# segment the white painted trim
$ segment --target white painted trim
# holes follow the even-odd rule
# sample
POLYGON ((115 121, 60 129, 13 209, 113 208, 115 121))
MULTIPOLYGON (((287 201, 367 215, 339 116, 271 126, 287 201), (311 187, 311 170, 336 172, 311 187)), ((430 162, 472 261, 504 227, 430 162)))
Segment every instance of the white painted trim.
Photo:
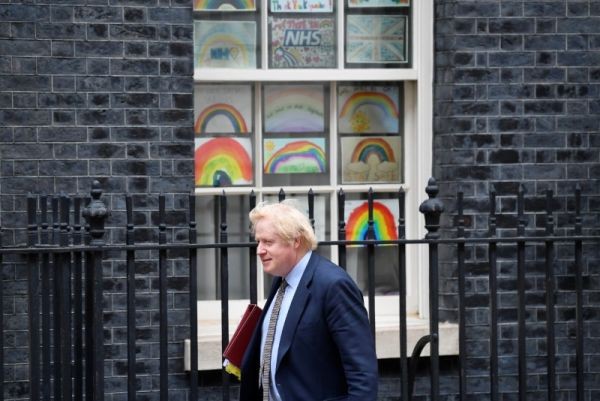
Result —
MULTIPOLYGON (((336 90, 338 82, 361 81, 404 81, 405 122, 404 129, 404 183, 400 185, 406 190, 406 238, 423 238, 426 232, 422 215, 417 212, 420 203, 427 198, 425 191, 428 179, 432 175, 434 39, 433 30, 434 0, 412 1, 413 18, 409 27, 412 37, 412 43, 409 50, 412 55, 412 68, 396 69, 343 69, 343 29, 338 29, 337 53, 339 69, 268 69, 268 35, 263 34, 261 39, 262 69, 195 69, 194 74, 195 83, 210 82, 254 82, 256 116, 262 107, 260 90, 262 82, 330 82, 330 113, 336 110, 336 90)), ((406 263, 408 284, 408 290, 418 289, 418 297, 408 297, 408 311, 414 313, 415 324, 410 327, 423 327, 429 315, 428 252, 426 245, 412 245, 407 247, 406 263)), ((396 192, 400 186, 396 184, 339 185, 337 178, 337 118, 332 118, 329 132, 331 160, 330 185, 322 185, 311 189, 316 193, 324 193, 330 195, 330 231, 333 237, 337 237, 337 191, 342 187, 346 193, 364 192, 370 186, 377 192, 396 192)), ((278 193, 281 187, 262 187, 262 120, 255 118, 255 180, 257 200, 261 200, 264 195, 278 193)), ((234 195, 249 194, 254 187, 232 187, 228 188, 196 188, 196 194, 207 195, 229 194, 234 195)), ((381 307, 377 307, 377 341, 385 341, 380 339, 380 322, 389 322, 388 313, 397 311, 397 297, 393 297, 396 303, 396 308, 383 306, 384 313, 381 307)), ((263 33, 268 32, 267 17, 268 0, 261 0, 261 27, 263 33)), ((220 301, 203 301, 200 310, 220 311, 220 301)), ((310 186, 282 187, 286 193, 306 193, 310 186)), ((338 27, 343 27, 343 0, 337 0, 338 27)), ((258 265, 259 294, 263 294, 263 282, 261 269, 258 265)), ((241 305, 240 316, 248 301, 230 301, 241 305)), ((332 259, 337 260, 337 250, 333 246, 332 259)), ((377 303, 385 302, 384 297, 377 297, 377 303)), ((210 330, 205 335, 209 342, 210 330)), ((388 331, 381 325, 382 333, 388 331)), ((232 308, 231 315, 237 316, 232 308)))

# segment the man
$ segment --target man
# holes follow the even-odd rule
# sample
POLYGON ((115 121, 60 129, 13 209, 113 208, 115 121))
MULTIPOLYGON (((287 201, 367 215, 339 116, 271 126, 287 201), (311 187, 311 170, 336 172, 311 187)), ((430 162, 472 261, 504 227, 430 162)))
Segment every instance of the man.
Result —
POLYGON ((369 401, 376 400, 378 375, 375 348, 361 292, 347 273, 337 265, 313 252, 318 243, 307 216, 287 202, 260 205, 250 212, 253 233, 258 244, 257 253, 261 260, 264 271, 275 277, 272 289, 244 357, 241 369, 240 401, 315 401, 328 400, 369 401), (272 314, 276 317, 271 324, 272 314))

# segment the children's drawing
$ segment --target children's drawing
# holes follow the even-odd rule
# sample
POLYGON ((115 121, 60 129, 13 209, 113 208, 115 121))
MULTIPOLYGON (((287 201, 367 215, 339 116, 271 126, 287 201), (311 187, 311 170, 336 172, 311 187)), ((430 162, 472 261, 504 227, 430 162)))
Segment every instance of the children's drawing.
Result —
POLYGON ((196 69, 201 68, 256 68, 256 23, 253 21, 225 21, 202 20, 194 22, 194 66, 196 69))
POLYGON ((255 0, 194 0, 194 11, 233 11, 252 11, 256 10, 255 0))
POLYGON ((271 138, 269 139, 264 139, 263 147, 264 159, 264 172, 270 174, 320 173, 326 172, 325 138, 307 138, 297 139, 271 138))
POLYGON ((349 63, 403 63, 407 62, 406 53, 406 25, 407 17, 400 15, 359 15, 353 14, 347 16, 346 27, 346 61, 349 63))
POLYGON ((298 132, 323 132, 325 128, 324 119, 325 108, 324 89, 323 85, 264 85, 264 128, 265 132, 291 133, 298 132))
POLYGON ((333 0, 270 0, 270 9, 272 13, 285 12, 308 13, 333 12, 333 0))
POLYGON ((380 182, 398 182, 400 178, 400 166, 401 156, 400 149, 401 145, 399 137, 341 137, 342 159, 342 183, 349 183, 380 182))
POLYGON ((350 85, 344 85, 339 87, 338 92, 338 131, 341 133, 399 133, 399 86, 369 85, 358 86, 350 85))
POLYGON ((194 112, 195 118, 194 133, 199 134, 226 133, 246 134, 252 131, 252 89, 250 85, 196 85, 194 92, 194 112))
POLYGON ((226 137, 214 138, 201 138, 195 137, 195 180, 196 186, 212 186, 217 187, 241 185, 247 185, 252 184, 253 178, 251 142, 249 138, 230 138, 226 137))
POLYGON ((334 19, 330 17, 324 18, 289 18, 269 17, 269 23, 271 31, 270 58, 272 68, 334 68, 336 64, 334 19))
POLYGON ((351 8, 376 7, 410 7, 410 0, 348 0, 348 7, 351 8))
POLYGON ((371 239, 378 240, 394 240, 398 239, 398 228, 397 224, 399 217, 399 208, 398 201, 393 199, 383 199, 373 201, 372 214, 373 229, 371 238, 368 234, 369 226, 369 213, 368 202, 364 200, 351 200, 345 201, 345 204, 346 240, 359 241, 371 239))

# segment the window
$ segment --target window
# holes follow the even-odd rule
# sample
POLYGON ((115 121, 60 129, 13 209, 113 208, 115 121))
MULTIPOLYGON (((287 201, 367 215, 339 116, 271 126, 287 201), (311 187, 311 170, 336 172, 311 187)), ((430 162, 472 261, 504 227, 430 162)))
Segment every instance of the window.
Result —
MULTIPOLYGON (((194 67, 195 167, 199 237, 211 241, 218 239, 218 205, 214 197, 225 191, 227 195, 229 241, 246 241, 248 237, 248 196, 252 189, 259 200, 276 200, 280 189, 304 205, 309 188, 315 193, 315 230, 319 240, 337 239, 337 192, 341 187, 347 195, 344 206, 347 222, 360 216, 368 189, 373 188, 380 214, 397 223, 399 209, 393 199, 401 185, 406 191, 406 225, 408 238, 423 237, 424 229, 416 212, 425 195, 424 188, 431 173, 433 44, 433 0, 217 0, 197 0, 194 5, 194 67)), ((382 262, 376 278, 377 341, 380 357, 398 356, 397 346, 388 347, 385 342, 396 344, 385 326, 397 327, 399 313, 396 282, 397 266, 382 262)), ((407 249, 408 307, 417 323, 427 316, 427 250, 413 246, 407 249)), ((203 250, 199 255, 202 274, 199 280, 200 323, 220 320, 218 253, 203 250)), ((229 253, 229 265, 241 267, 229 271, 231 334, 247 302, 249 258, 254 257, 246 252, 229 253)), ((348 270, 366 294, 366 256, 363 248, 355 247, 347 250, 348 270)), ((221 361, 218 349, 211 355, 200 355, 201 369, 219 369, 221 361)), ((259 293, 264 298, 268 290, 269 278, 259 273, 259 293)), ((319 252, 337 261, 337 249, 324 247, 319 252)), ((378 253, 378 258, 392 260, 395 246, 378 253)), ((360 236, 360 229, 356 227, 348 235, 360 236)), ((219 341, 219 330, 216 326, 214 341, 219 341)))

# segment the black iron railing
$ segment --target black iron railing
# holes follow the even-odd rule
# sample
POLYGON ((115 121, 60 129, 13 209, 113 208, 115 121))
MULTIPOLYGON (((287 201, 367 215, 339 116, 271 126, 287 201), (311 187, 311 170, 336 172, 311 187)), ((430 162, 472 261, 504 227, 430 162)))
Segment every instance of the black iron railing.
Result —
MULTIPOLYGON (((27 246, 3 247, 0 234, 0 263, 24 263, 28 273, 29 341, 29 399, 34 400, 104 400, 104 390, 103 263, 107 253, 124 253, 126 266, 127 344, 127 395, 129 400, 136 399, 136 345, 136 256, 137 252, 154 250, 158 253, 159 343, 158 368, 160 401, 169 399, 169 355, 168 252, 175 250, 187 252, 189 287, 189 326, 191 339, 197 339, 198 277, 197 252, 201 249, 218 249, 220 266, 221 322, 229 322, 229 249, 246 247, 250 256, 249 299, 253 304, 257 302, 256 245, 250 235, 247 242, 229 243, 228 237, 226 192, 219 196, 219 242, 198 244, 195 196, 190 194, 188 204, 188 242, 176 242, 167 240, 165 196, 158 196, 157 243, 136 243, 132 196, 125 196, 126 222, 124 244, 105 242, 105 224, 111 213, 101 199, 102 193, 98 182, 94 182, 90 198, 59 196, 28 196, 27 246)), ((523 187, 518 191, 515 235, 498 235, 497 195, 493 189, 490 193, 487 234, 483 236, 468 236, 463 193, 457 193, 455 223, 453 238, 440 234, 440 217, 444 211, 444 204, 437 198, 438 186, 432 178, 427 188, 428 199, 420 206, 428 233, 424 239, 405 239, 405 193, 399 189, 397 196, 399 211, 397 240, 384 241, 375 239, 373 213, 374 193, 367 193, 369 208, 369 228, 363 241, 346 241, 344 214, 345 192, 338 191, 338 241, 322 241, 321 246, 337 246, 340 266, 345 269, 348 245, 364 245, 367 255, 368 307, 372 330, 375 335, 375 256, 381 244, 396 245, 398 253, 399 363, 400 400, 411 401, 418 359, 424 347, 429 344, 430 400, 437 401, 440 397, 439 326, 439 247, 452 247, 456 251, 459 346, 458 359, 458 398, 463 401, 469 393, 467 363, 469 356, 466 341, 466 247, 476 245, 487 246, 489 297, 489 398, 494 401, 500 400, 499 372, 498 246, 515 246, 517 313, 518 400, 523 401, 527 399, 526 268, 526 246, 542 246, 545 271, 545 295, 547 400, 554 401, 557 385, 555 323, 556 275, 554 269, 556 243, 572 247, 576 303, 575 324, 575 393, 577 401, 584 401, 584 358, 587 352, 584 346, 583 285, 584 241, 600 245, 599 235, 582 235, 581 192, 579 187, 575 190, 573 225, 570 233, 560 236, 554 234, 553 192, 546 192, 545 226, 530 236, 526 232, 525 200, 523 187), (406 247, 425 243, 429 250, 429 334, 419 340, 413 350, 407 348, 407 314, 406 247)), ((4 386, 6 382, 3 335, 0 336, 0 400, 4 400, 4 386)), ((199 400, 198 375, 190 374, 189 379, 189 400, 199 400)), ((190 364, 191 372, 198 372, 198 342, 191 341, 190 364)), ((223 401, 230 398, 229 375, 223 371, 223 401)), ((229 341, 229 324, 222 324, 221 341, 223 350, 229 341)), ((314 195, 311 190, 308 195, 309 218, 314 225, 314 195)), ((257 203, 253 191, 249 197, 249 209, 257 203)), ((0 286, 0 311, 3 307, 3 286, 0 286)), ((282 190, 278 199, 286 198, 282 190)), ((4 329, 2 313, 0 327, 4 329)))

